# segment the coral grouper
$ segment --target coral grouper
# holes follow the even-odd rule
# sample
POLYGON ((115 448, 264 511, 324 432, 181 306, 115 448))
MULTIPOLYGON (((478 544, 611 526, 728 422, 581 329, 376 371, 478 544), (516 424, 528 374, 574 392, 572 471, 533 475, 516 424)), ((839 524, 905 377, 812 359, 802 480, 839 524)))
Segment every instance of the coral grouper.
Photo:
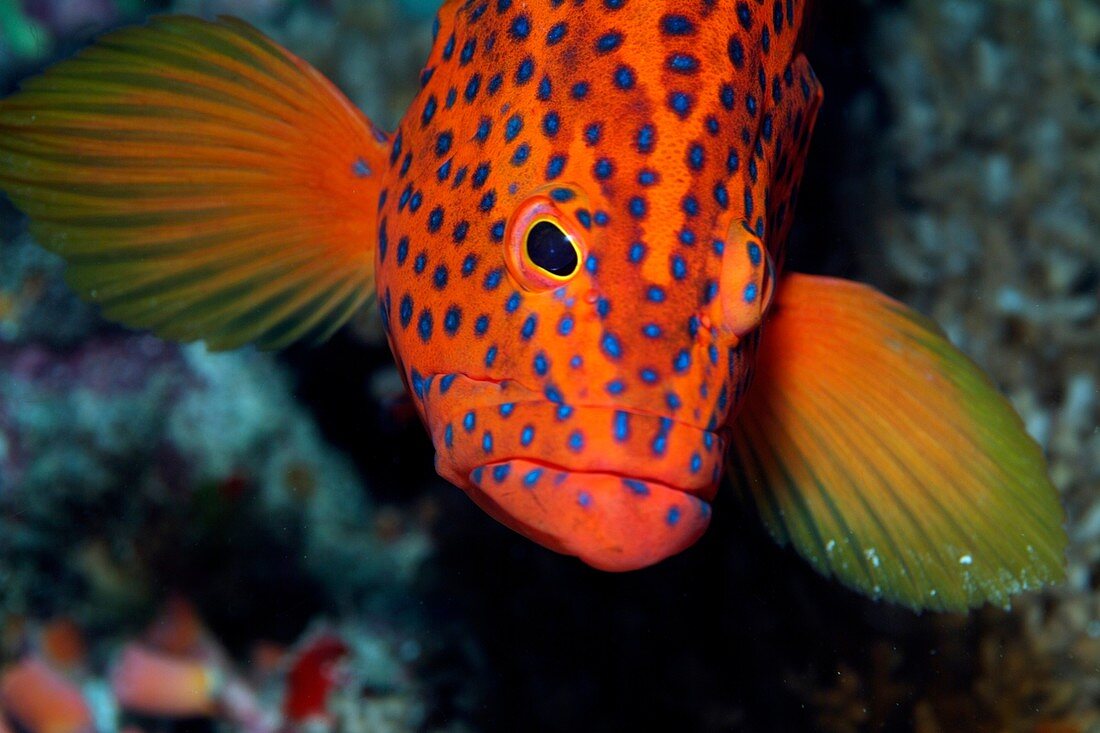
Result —
POLYGON ((818 569, 870 594, 918 608, 963 609, 1059 578, 1063 560, 1062 512, 1039 450, 996 388, 928 320, 863 285, 780 272, 803 164, 822 93, 798 42, 806 10, 802 1, 470 0, 443 5, 419 93, 395 134, 379 131, 311 67, 242 22, 170 16, 108 35, 0 104, 0 185, 31 218, 39 241, 68 260, 71 285, 119 322, 223 350, 251 342, 270 348, 326 336, 374 298, 396 358, 437 450, 437 468, 492 516, 545 546, 609 571, 642 568, 688 548, 707 528, 711 502, 724 474, 754 503, 777 540, 790 543, 818 569))

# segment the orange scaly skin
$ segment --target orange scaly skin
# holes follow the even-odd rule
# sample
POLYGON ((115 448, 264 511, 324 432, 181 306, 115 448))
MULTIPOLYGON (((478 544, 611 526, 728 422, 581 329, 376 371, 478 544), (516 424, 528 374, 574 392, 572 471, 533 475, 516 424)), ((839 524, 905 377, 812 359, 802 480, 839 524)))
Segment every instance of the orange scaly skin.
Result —
POLYGON ((451 2, 444 5, 421 92, 396 133, 381 198, 377 289, 387 335, 437 449, 437 468, 494 517, 538 542, 607 570, 628 570, 652 564, 691 545, 706 529, 725 454, 727 428, 750 380, 762 316, 788 229, 789 219, 821 91, 807 62, 796 50, 804 2, 589 2, 583 7, 543 0, 536 2, 451 2), (523 247, 531 207, 537 207, 574 238, 582 264, 573 278, 547 283, 525 275, 523 247))

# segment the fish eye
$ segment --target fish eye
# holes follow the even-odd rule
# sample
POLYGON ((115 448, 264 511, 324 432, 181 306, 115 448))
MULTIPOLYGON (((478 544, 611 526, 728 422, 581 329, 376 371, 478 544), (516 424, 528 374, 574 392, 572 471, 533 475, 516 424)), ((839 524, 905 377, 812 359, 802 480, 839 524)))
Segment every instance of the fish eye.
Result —
POLYGON ((544 218, 533 223, 527 230, 525 247, 527 257, 533 265, 553 277, 567 279, 573 275, 579 266, 579 254, 577 246, 565 231, 552 221, 544 218))
POLYGON ((571 189, 558 187, 545 191, 536 192, 518 206, 507 226, 505 258, 510 273, 520 287, 530 291, 546 291, 556 289, 570 282, 580 272, 584 256, 584 228, 573 215, 574 210, 583 205, 581 197, 571 189))

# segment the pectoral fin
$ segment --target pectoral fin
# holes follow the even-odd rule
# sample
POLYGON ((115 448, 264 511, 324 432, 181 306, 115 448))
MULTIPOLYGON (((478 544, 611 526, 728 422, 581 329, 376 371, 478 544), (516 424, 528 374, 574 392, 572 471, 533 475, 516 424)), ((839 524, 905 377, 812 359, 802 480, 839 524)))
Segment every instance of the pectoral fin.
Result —
POLYGON ((1047 475, 1043 456, 1012 408, 974 363, 952 346, 932 322, 869 287, 833 279, 793 275, 781 282, 771 318, 764 325, 756 376, 734 428, 731 474, 756 504, 773 535, 782 543, 791 543, 816 569, 868 594, 917 609, 962 610, 985 603, 1007 604, 1012 595, 1062 578, 1066 541, 1062 508, 1047 475))
POLYGON ((319 73, 245 23, 228 18, 215 23, 188 17, 166 15, 143 27, 118 30, 24 85, 23 91, 0 103, 0 187, 32 218, 32 233, 69 262, 68 277, 80 294, 101 305, 107 317, 178 340, 205 339, 211 348, 231 348, 250 341, 269 348, 328 335, 372 295, 380 181, 388 160, 388 141, 319 73))

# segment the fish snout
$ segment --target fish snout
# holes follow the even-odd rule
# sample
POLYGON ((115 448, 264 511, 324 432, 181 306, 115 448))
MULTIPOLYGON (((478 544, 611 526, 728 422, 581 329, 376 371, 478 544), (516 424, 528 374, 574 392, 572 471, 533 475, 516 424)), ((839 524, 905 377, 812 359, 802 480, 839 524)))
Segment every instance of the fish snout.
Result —
POLYGON ((576 556, 592 566, 607 570, 631 570, 651 565, 693 544, 709 524, 710 502, 717 490, 724 454, 724 438, 718 433, 655 414, 622 409, 615 405, 567 405, 515 387, 461 379, 449 384, 443 401, 430 399, 429 420, 437 452, 436 467, 440 475, 466 490, 473 500, 500 522, 553 550, 576 556), (472 409, 454 410, 459 405, 475 405, 472 409))
POLYGON ((579 472, 550 467, 526 459, 515 459, 479 467, 471 473, 469 494, 478 505, 501 522, 550 549, 577 557, 589 565, 605 571, 630 571, 650 566, 682 551, 696 542, 709 526, 711 511, 708 501, 657 482, 604 473, 579 472))

